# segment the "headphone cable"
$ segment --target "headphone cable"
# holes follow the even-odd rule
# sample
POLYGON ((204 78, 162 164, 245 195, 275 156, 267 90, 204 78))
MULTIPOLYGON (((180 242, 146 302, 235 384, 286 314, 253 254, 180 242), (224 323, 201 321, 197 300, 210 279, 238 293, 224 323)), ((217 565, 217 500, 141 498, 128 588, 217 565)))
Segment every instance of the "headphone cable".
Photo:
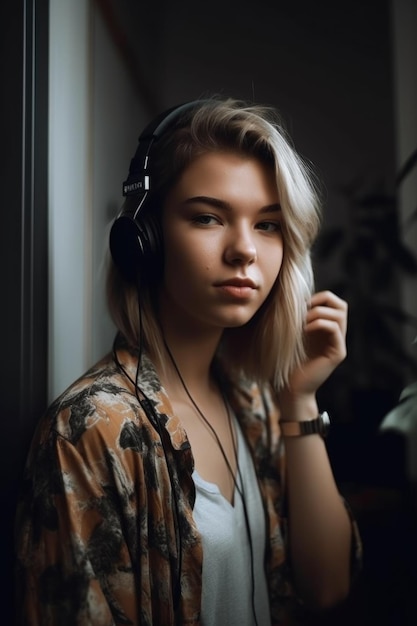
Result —
POLYGON ((238 460, 237 444, 233 430, 229 407, 224 391, 220 385, 220 389, 227 416, 232 442, 234 455, 236 463, 236 470, 239 481, 237 480, 220 440, 219 436, 214 428, 207 419, 192 396, 184 380, 173 355, 164 337, 164 345, 184 390, 195 409, 214 437, 233 481, 234 486, 240 496, 242 503, 248 540, 250 554, 251 586, 251 602, 253 615, 255 622, 255 626, 258 626, 255 604, 255 586, 254 563, 254 553, 248 511, 244 491, 243 479, 238 460))

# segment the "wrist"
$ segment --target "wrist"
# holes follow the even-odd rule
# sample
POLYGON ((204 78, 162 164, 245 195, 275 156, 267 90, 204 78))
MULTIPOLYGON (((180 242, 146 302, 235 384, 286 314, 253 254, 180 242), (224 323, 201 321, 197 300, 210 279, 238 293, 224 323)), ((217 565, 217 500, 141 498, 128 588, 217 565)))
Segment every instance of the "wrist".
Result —
POLYGON ((330 425, 330 419, 328 413, 325 411, 316 416, 316 418, 308 420, 290 421, 285 421, 281 420, 280 423, 281 436, 285 439, 290 438, 298 438, 303 436, 316 434, 324 438, 327 436, 330 425))
POLYGON ((316 418, 319 412, 317 402, 315 395, 302 396, 285 393, 280 398, 280 421, 308 421, 316 418))

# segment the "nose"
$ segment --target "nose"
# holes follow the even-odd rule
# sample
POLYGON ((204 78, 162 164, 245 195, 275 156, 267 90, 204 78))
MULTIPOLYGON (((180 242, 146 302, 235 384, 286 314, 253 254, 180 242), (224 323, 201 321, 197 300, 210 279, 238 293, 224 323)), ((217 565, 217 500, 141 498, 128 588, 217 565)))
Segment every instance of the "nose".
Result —
POLYGON ((225 252, 224 256, 227 263, 234 265, 244 265, 251 264, 257 260, 257 250, 254 238, 254 232, 248 227, 242 226, 230 230, 226 244, 225 252))

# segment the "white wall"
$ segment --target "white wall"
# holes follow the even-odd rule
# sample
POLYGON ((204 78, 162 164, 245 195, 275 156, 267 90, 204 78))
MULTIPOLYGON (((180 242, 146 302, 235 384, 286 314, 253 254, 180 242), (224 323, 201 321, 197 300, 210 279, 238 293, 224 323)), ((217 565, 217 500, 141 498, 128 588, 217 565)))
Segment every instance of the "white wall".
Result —
POLYGON ((122 183, 127 177, 130 160, 136 150, 138 137, 143 126, 148 120, 128 73, 113 45, 109 40, 108 33, 100 15, 96 14, 94 18, 94 69, 93 92, 94 103, 91 124, 93 134, 92 151, 93 168, 92 189, 92 257, 92 291, 93 296, 91 310, 93 320, 91 352, 90 358, 94 361, 101 357, 104 351, 109 349, 109 342, 113 340, 114 330, 107 313, 104 293, 104 262, 108 247, 108 230, 112 220, 119 211, 122 200, 122 183))
POLYGON ((69 3, 64 0, 52 0, 50 4, 49 131, 49 366, 49 393, 53 396, 67 385, 72 377, 80 373, 89 357, 90 349, 89 329, 91 324, 88 291, 91 273, 91 255, 87 243, 91 233, 90 218, 91 195, 89 183, 92 172, 92 165, 88 157, 92 138, 90 120, 92 104, 90 86, 92 71, 92 60, 89 45, 90 12, 88 1, 79 0, 69 3))
POLYGON ((54 398, 111 346, 114 330, 106 310, 103 289, 102 261, 107 238, 107 225, 117 211, 121 201, 121 183, 127 172, 129 161, 135 149, 138 132, 144 121, 140 99, 131 84, 131 80, 109 37, 94 3, 84 0, 50 0, 49 132, 49 376, 48 391, 49 401, 54 398))

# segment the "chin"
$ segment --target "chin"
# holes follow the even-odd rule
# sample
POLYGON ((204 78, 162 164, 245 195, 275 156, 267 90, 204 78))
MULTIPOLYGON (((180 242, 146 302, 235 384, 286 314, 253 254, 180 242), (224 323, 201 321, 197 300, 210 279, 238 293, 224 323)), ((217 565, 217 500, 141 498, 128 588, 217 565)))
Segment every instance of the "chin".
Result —
POLYGON ((248 315, 244 316, 237 316, 233 318, 229 318, 229 320, 228 321, 224 323, 224 328, 239 328, 244 326, 249 323, 252 319, 254 315, 254 314, 249 316, 248 315))

